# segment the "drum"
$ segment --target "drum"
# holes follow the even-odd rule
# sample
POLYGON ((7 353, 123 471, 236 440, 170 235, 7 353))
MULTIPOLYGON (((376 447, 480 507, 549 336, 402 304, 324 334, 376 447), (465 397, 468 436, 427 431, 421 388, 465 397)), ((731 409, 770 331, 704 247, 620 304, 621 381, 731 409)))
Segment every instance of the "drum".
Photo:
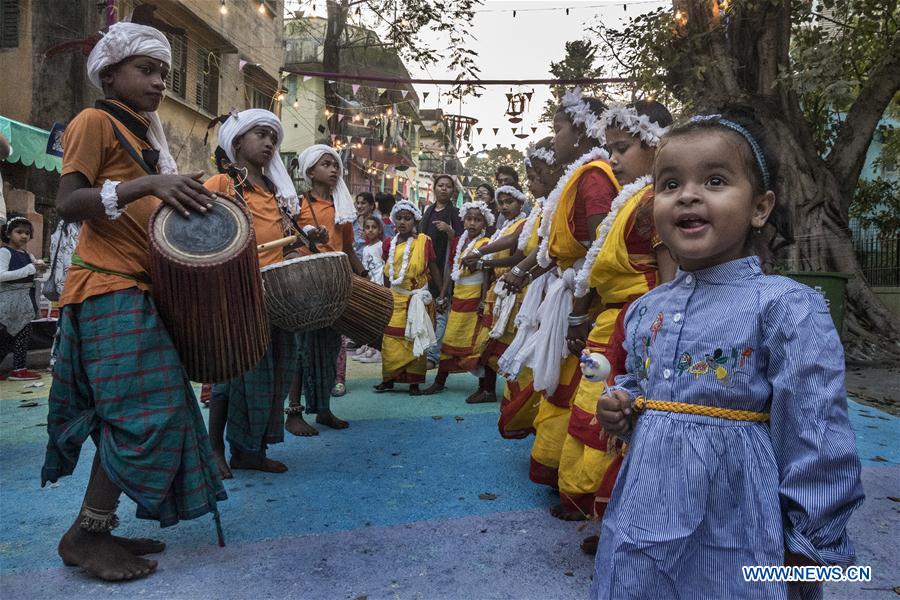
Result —
POLYGON ((364 344, 377 349, 381 348, 384 331, 391 318, 393 310, 393 299, 390 289, 359 276, 353 274, 352 287, 349 304, 333 326, 338 332, 359 344, 364 344))
POLYGON ((169 205, 161 204, 151 217, 149 229, 151 270, 153 282, 153 298, 189 376, 194 381, 209 383, 222 382, 237 377, 257 364, 269 345, 269 326, 266 313, 255 238, 250 215, 246 208, 229 198, 217 196, 212 202, 214 207, 205 214, 179 215, 169 205))
POLYGON ((287 331, 300 332, 315 330, 332 325, 336 318, 343 313, 350 299, 351 269, 347 256, 341 252, 328 252, 294 258, 262 268, 262 272, 268 316, 272 324, 287 331))

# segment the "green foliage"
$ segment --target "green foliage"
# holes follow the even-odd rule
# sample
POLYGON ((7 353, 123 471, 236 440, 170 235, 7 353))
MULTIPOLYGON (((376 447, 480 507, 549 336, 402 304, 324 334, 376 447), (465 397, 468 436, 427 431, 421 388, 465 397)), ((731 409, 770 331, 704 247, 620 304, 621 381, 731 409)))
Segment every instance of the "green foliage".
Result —
MULTIPOLYGON (((585 78, 601 78, 603 72, 602 67, 595 65, 598 48, 595 44, 587 40, 573 40, 565 43, 565 56, 562 61, 557 62, 551 61, 549 71, 554 77, 562 79, 585 78)), ((552 122, 554 113, 564 94, 572 86, 551 86, 551 92, 554 99, 546 102, 541 118, 541 122, 552 122)), ((583 92, 588 95, 601 97, 605 96, 604 87, 597 85, 582 86, 583 92)))
MULTIPOLYGON (((855 101, 861 86, 872 71, 893 52, 899 51, 891 44, 897 31, 899 13, 896 0, 816 0, 811 12, 807 3, 795 1, 791 46, 791 66, 782 74, 782 80, 796 92, 819 154, 823 155, 829 151, 846 113, 855 101)), ((900 109, 900 98, 895 98, 889 111, 900 109)))
POLYGON ((495 173, 498 166, 505 165, 513 166, 519 174, 520 184, 524 184, 525 179, 524 164, 524 153, 516 149, 504 147, 500 147, 482 152, 471 156, 464 163, 465 169, 471 173, 472 179, 469 187, 475 187, 483 183, 487 183, 495 187, 495 173))
POLYGON ((889 237, 900 235, 900 180, 895 179, 889 180, 879 178, 871 181, 860 180, 855 191, 854 201, 850 206, 850 216, 856 219, 863 228, 867 229, 872 228, 878 231, 879 235, 889 237))

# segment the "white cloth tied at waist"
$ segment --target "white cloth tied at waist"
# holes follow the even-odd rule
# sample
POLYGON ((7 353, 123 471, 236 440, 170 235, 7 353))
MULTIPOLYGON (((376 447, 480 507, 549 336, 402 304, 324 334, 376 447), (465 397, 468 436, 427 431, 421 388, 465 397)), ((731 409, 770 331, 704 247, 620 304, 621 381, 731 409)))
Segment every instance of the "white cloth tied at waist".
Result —
POLYGON ((574 298, 575 278, 579 270, 582 259, 549 285, 539 313, 540 326, 534 337, 535 349, 528 364, 534 371, 534 391, 542 391, 548 396, 552 395, 558 386, 562 361, 568 354, 566 335, 568 328, 568 317, 571 312, 574 298))
POLYGON ((480 284, 483 280, 483 274, 480 272, 474 274, 466 276, 462 276, 455 282, 457 285, 461 285, 480 284))
POLYGON ((494 321, 492 329, 490 333, 490 338, 495 339, 499 339, 505 332, 511 314, 516 302, 517 295, 509 292, 501 280, 498 280, 494 287, 494 292, 497 299, 493 308, 493 317, 494 321))
POLYGON ((410 297, 405 332, 405 338, 413 342, 413 355, 417 358, 423 355, 429 347, 435 344, 436 338, 432 321, 426 310, 426 306, 432 303, 433 299, 427 286, 416 290, 408 290, 399 286, 392 286, 391 290, 399 294, 410 297))
POLYGON ((540 323, 539 310, 549 283, 557 277, 554 271, 550 271, 534 279, 527 289, 515 320, 517 329, 515 337, 499 360, 498 364, 500 371, 507 380, 512 381, 518 377, 523 366, 529 363, 535 347, 532 339, 538 330, 540 323))

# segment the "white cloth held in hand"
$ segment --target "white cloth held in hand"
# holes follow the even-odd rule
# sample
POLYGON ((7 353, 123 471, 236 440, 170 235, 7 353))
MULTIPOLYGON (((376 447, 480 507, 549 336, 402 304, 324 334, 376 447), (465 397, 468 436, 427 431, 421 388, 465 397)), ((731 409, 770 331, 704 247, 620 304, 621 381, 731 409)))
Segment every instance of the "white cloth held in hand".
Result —
POLYGON ((413 355, 417 358, 422 356, 430 347, 436 343, 436 337, 431 319, 426 310, 426 306, 432 303, 433 299, 427 287, 414 291, 411 295, 408 310, 405 337, 413 342, 413 355))
POLYGON ((544 391, 547 396, 552 395, 558 387, 562 360, 568 355, 566 336, 568 328, 568 317, 572 309, 574 296, 575 278, 579 269, 571 268, 565 271, 561 277, 550 284, 540 311, 540 326, 535 337, 535 349, 530 366, 534 373, 534 391, 544 391))

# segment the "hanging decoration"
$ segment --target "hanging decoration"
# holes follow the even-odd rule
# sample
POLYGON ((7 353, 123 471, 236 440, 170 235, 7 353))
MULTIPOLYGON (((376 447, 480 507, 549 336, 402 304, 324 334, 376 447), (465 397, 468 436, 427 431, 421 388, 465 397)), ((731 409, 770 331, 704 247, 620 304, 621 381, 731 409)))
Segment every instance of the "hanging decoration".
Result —
POLYGON ((524 114, 527 110, 533 94, 534 90, 524 93, 506 93, 508 105, 505 113, 510 123, 519 123, 523 120, 520 115, 524 114))

